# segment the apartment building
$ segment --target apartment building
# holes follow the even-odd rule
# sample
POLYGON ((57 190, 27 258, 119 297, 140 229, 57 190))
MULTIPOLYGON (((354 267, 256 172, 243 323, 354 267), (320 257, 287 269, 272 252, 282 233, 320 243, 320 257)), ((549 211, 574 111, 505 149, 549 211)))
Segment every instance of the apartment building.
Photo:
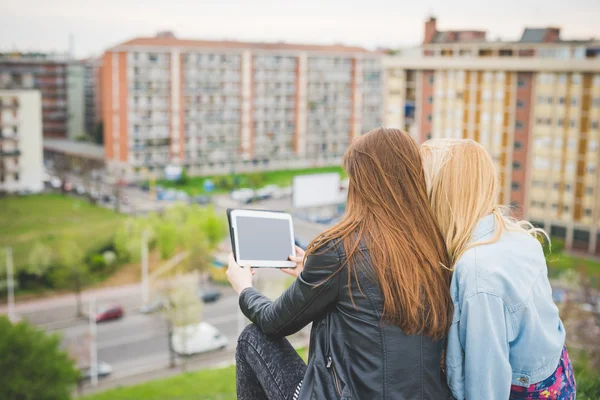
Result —
POLYGON ((600 40, 561 40, 559 28, 527 28, 518 42, 487 41, 483 31, 437 31, 435 18, 425 23, 425 43, 420 47, 384 59, 386 89, 385 100, 385 125, 406 129, 418 141, 441 137, 471 138, 480 142, 491 154, 498 166, 501 184, 500 202, 514 206, 515 213, 543 227, 551 234, 566 239, 567 246, 600 254, 600 237, 598 227, 600 220, 600 186, 597 170, 600 159, 599 143, 600 135, 600 40))
POLYGON ((18 192, 23 191, 38 192, 43 189, 42 129, 42 101, 40 92, 36 90, 0 90, 0 192, 18 192))
POLYGON ((68 56, 59 54, 27 53, 0 53, 0 90, 22 90, 35 89, 41 92, 42 100, 43 136, 49 138, 66 138, 68 134, 69 115, 67 97, 67 78, 68 56))
POLYGON ((85 132, 89 135, 94 136, 96 132, 98 123, 101 119, 97 107, 98 100, 97 98, 98 82, 99 64, 98 60, 92 59, 87 59, 82 61, 84 72, 83 70, 84 92, 84 126, 85 132))
POLYGON ((68 112, 67 119, 67 127, 68 139, 74 140, 74 139, 87 136, 85 121, 86 108, 85 87, 85 67, 82 61, 75 61, 67 64, 67 108, 68 112))
POLYGON ((233 170, 254 170, 337 164, 352 138, 383 124, 383 73, 380 55, 360 48, 339 45, 321 46, 275 43, 257 43, 187 40, 175 38, 170 32, 163 32, 156 37, 133 39, 110 49, 103 55, 101 71, 101 96, 106 156, 109 164, 127 174, 141 177, 150 172, 161 175, 165 166, 172 164, 184 166, 190 174, 227 173, 233 170))

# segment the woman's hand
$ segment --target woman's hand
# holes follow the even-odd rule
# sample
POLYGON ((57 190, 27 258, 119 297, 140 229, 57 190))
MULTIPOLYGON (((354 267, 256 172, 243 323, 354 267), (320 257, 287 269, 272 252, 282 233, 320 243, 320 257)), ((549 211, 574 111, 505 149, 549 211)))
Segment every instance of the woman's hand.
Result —
POLYGON ((304 268, 304 261, 305 251, 299 247, 295 245, 296 252, 296 256, 289 255, 289 260, 295 262, 296 266, 293 268, 282 268, 281 271, 289 275, 296 277, 301 273, 304 268))
POLYGON ((227 277, 233 288, 236 291, 238 295, 245 289, 252 286, 252 276, 254 272, 250 266, 246 266, 243 268, 236 263, 233 253, 230 253, 228 259, 228 268, 226 273, 227 277))

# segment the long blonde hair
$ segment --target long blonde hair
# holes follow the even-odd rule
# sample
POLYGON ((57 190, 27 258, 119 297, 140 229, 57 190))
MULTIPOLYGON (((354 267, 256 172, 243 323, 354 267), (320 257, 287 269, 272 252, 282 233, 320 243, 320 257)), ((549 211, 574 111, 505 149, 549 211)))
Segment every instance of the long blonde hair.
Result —
POLYGON ((510 208, 499 204, 499 189, 500 185, 496 168, 491 156, 479 143, 469 139, 435 139, 425 142, 421 147, 421 153, 423 157, 428 195, 437 223, 444 237, 452 268, 464 253, 472 247, 496 242, 505 230, 520 231, 533 236, 543 235, 548 238, 544 231, 534 227, 528 221, 518 221, 508 216, 510 208), (493 213, 495 221, 495 233, 491 240, 472 242, 472 236, 478 222, 483 217, 493 213))

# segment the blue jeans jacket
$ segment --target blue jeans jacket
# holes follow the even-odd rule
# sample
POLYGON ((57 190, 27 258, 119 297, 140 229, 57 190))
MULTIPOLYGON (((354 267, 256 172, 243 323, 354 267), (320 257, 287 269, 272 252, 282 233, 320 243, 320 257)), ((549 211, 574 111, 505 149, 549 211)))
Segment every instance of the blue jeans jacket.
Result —
MULTIPOLYGON (((474 247, 466 251, 456 265, 451 285, 451 293, 455 307, 452 325, 449 333, 446 360, 447 381, 457 400, 508 400, 512 385, 527 386, 542 381, 551 375, 557 367, 565 340, 565 332, 557 308, 552 299, 551 289, 547 275, 546 260, 539 242, 525 233, 505 231, 497 242, 474 247)), ((480 220, 473 235, 473 241, 487 241, 493 237, 495 226, 494 215, 488 215, 480 220)))

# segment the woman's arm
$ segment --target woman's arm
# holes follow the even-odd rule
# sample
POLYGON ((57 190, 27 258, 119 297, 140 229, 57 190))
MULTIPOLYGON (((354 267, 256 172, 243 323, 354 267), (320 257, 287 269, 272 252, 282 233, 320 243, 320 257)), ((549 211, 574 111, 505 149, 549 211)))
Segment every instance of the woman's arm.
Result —
POLYGON ((258 326, 265 334, 275 336, 285 336, 295 333, 314 320, 316 316, 325 311, 336 301, 338 293, 338 274, 334 274, 340 266, 340 259, 334 246, 330 245, 325 248, 317 250, 317 254, 308 255, 303 270, 289 288, 285 290, 281 296, 273 302, 254 288, 248 287, 241 291, 239 299, 240 307, 245 316, 258 326))
POLYGON ((476 293, 463 301, 460 318, 456 325, 452 326, 449 336, 447 365, 449 383, 454 394, 457 398, 470 400, 475 399, 504 400, 509 399, 512 379, 512 371, 509 359, 509 341, 511 325, 510 316, 502 298, 486 293, 476 293), (459 357, 458 351, 464 352, 463 366, 449 364, 459 357))

